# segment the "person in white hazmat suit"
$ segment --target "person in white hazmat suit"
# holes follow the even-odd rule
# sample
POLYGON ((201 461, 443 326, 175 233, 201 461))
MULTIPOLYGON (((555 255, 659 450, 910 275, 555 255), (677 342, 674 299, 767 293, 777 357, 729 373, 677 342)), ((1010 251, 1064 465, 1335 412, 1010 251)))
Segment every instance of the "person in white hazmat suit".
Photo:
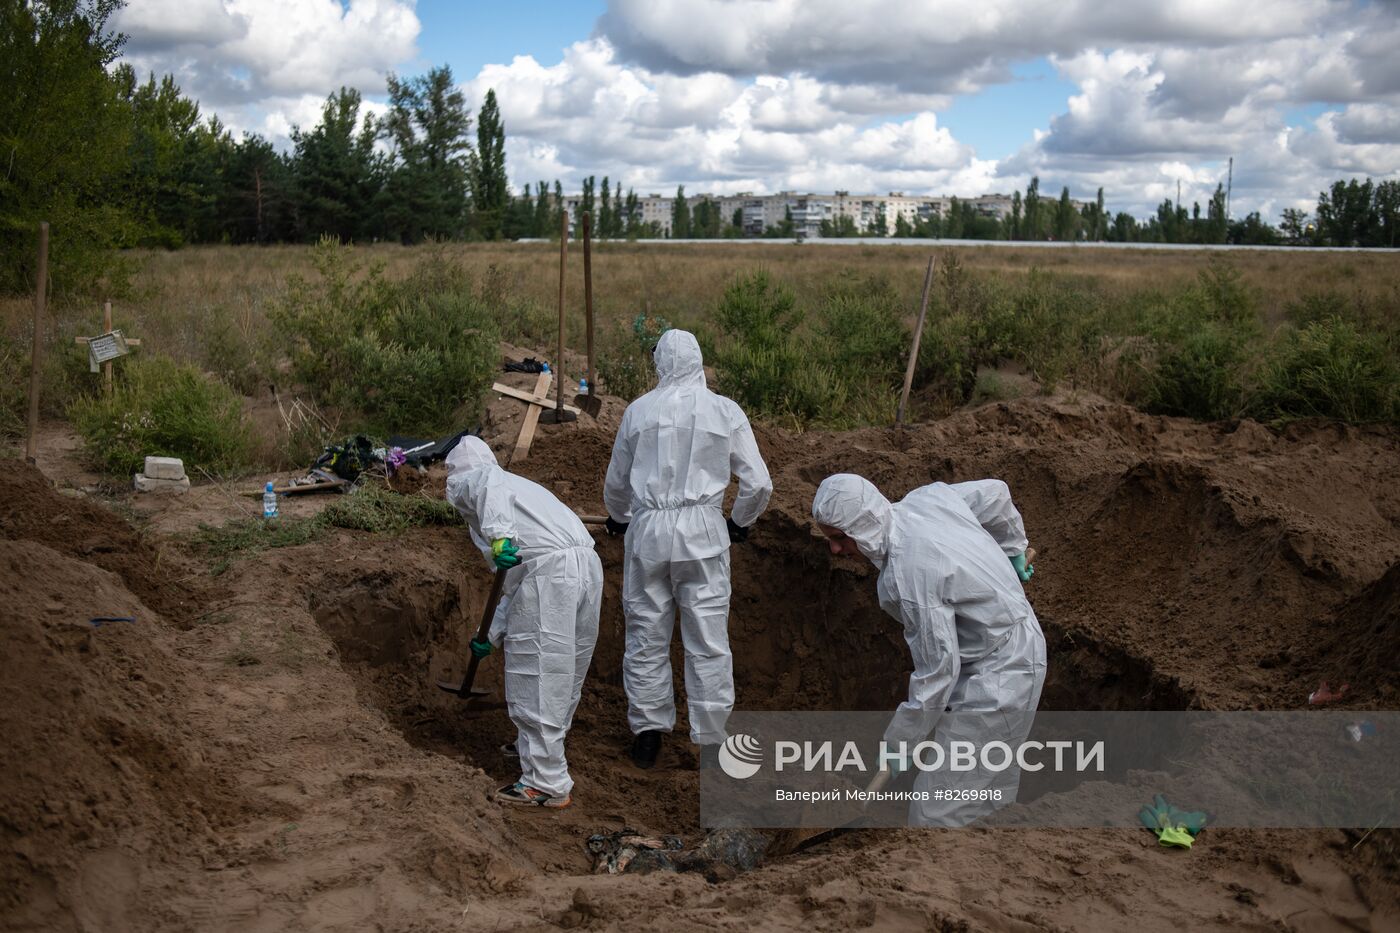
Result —
POLYGON ((497 791, 494 799, 505 804, 559 808, 570 805, 573 783, 565 759, 565 744, 596 642, 603 582, 602 569, 591 535, 576 514, 542 486, 501 469, 489 447, 477 437, 464 436, 448 455, 447 498, 465 519, 473 540, 499 573, 508 574, 486 643, 471 640, 471 651, 480 658, 504 645, 504 690, 509 716, 518 731, 515 746, 521 765, 520 780, 497 791))
MULTIPOLYGON (((1005 482, 989 480, 953 484, 935 483, 915 490, 893 506, 867 479, 849 473, 826 477, 814 497, 812 512, 833 554, 863 555, 878 568, 877 595, 882 609, 902 623, 915 668, 909 680, 908 697, 897 710, 884 734, 885 749, 896 750, 903 741, 911 757, 891 755, 887 762, 895 773, 911 766, 914 746, 930 739, 947 750, 954 741, 970 741, 979 749, 992 740, 1006 742, 1014 752, 1029 732, 1046 673, 1045 639, 1022 587, 1034 571, 1026 562, 1027 536, 1005 482)), ((910 823, 926 826, 959 826, 1015 801, 1020 771, 1013 765, 1002 771, 919 770, 915 790, 948 789, 974 799, 916 801, 911 804, 910 823)), ((937 757, 926 753, 918 760, 931 765, 937 757)))
POLYGON ((658 386, 630 404, 623 415, 603 490, 609 534, 626 534, 622 600, 626 623, 623 680, 629 703, 628 722, 635 737, 631 755, 638 767, 649 768, 655 764, 663 733, 673 730, 676 716, 669 648, 678 608, 685 655, 685 683, 692 741, 701 746, 702 764, 715 755, 735 699, 728 627, 731 540, 742 541, 767 504, 773 488, 747 417, 736 403, 707 389, 699 344, 689 331, 670 330, 661 335, 653 354, 658 386), (727 521, 722 512, 723 498, 732 476, 738 478, 738 493, 727 521))

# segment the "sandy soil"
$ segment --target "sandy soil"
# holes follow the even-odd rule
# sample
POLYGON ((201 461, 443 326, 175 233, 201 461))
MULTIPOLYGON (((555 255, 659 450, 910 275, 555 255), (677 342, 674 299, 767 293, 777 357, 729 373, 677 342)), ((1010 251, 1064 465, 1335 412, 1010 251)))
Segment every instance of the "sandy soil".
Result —
MULTIPOLYGON (((1142 831, 896 831, 853 834, 718 884, 696 875, 592 877, 582 843, 591 832, 623 828, 697 836, 695 750, 678 734, 650 773, 629 765, 621 688, 620 541, 599 539, 607 578, 600 644, 569 748, 578 802, 563 813, 501 812, 485 796, 515 775, 496 749, 513 731, 499 706, 469 716, 432 681, 461 671, 464 643, 484 600, 487 575, 461 529, 419 530, 396 537, 340 532, 317 544, 260 553, 215 578, 177 531, 239 515, 237 491, 205 484, 180 501, 127 503, 146 515, 138 527, 107 505, 111 495, 72 467, 56 427, 37 470, 9 461, 0 470, 0 583, 9 609, 0 664, 4 860, 0 865, 0 928, 19 930, 435 930, 672 928, 965 930, 1400 929, 1400 853, 1394 833, 1208 830, 1189 853, 1161 849, 1142 831), (135 617, 94 626, 97 616, 135 617)), ((1300 709, 1321 678, 1353 684, 1344 706, 1394 709, 1400 701, 1400 491, 1394 489, 1400 434, 1302 425, 1278 435, 1252 423, 1210 425, 1148 417, 1092 397, 1054 397, 989 405, 928 426, 838 434, 759 432, 779 492, 745 546, 735 547, 732 626, 742 708, 889 708, 902 690, 907 657, 898 628, 875 608, 871 568, 829 556, 812 539, 806 512, 816 483, 831 471, 862 471, 893 497, 925 482, 999 475, 1011 483, 1041 556, 1030 592, 1052 648, 1046 709, 1300 709)), ((601 511, 601 481, 621 404, 610 399, 599 418, 543 429, 530 458, 515 466, 585 513, 601 511)), ((520 402, 494 403, 486 436, 499 448, 514 440, 520 402)), ((429 491, 442 488, 437 470, 418 481, 429 491)), ((486 687, 499 690, 497 668, 486 665, 486 687)))

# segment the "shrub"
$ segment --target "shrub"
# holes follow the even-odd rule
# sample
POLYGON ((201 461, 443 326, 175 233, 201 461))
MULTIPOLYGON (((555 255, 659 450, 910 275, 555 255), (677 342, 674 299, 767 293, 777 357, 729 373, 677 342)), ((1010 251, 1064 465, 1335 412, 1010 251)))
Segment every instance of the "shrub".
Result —
POLYGON ((1238 414, 1243 392, 1239 369, 1245 358, 1244 346, 1236 329, 1218 322, 1206 322, 1175 343, 1160 349, 1149 374, 1141 407, 1150 413, 1183 416, 1218 421, 1238 414))
POLYGON ((873 388, 889 391, 900 386, 909 345, 909 335, 902 322, 903 312, 896 294, 888 281, 882 278, 855 278, 845 275, 830 287, 816 318, 815 330, 824 360, 841 379, 851 385, 868 384, 873 388))
POLYGON ((362 270, 350 260, 349 248, 324 240, 316 247, 315 264, 321 279, 314 283, 292 279, 287 297, 270 315, 288 345, 293 375, 321 405, 340 409, 346 416, 347 428, 373 434, 439 434, 457 425, 464 415, 476 415, 499 362, 497 325, 486 301, 474 294, 465 275, 439 252, 429 256, 403 282, 387 282, 379 268, 362 270))
POLYGON ((1400 370, 1394 349, 1381 335, 1361 333, 1353 324, 1333 316, 1298 329, 1283 331, 1271 346, 1251 400, 1250 411, 1262 420, 1284 420, 1307 417, 1332 418, 1351 423, 1362 423, 1400 420, 1400 370))
POLYGON ((161 356, 126 360, 118 369, 113 395, 81 397, 70 407, 70 416, 83 439, 89 459, 102 470, 116 475, 139 472, 147 455, 181 457, 188 469, 227 474, 246 465, 251 444, 239 397, 229 387, 189 366, 178 364, 161 356))
POLYGON ((715 314, 724 336, 713 353, 720 392, 734 399, 749 412, 787 420, 799 428, 814 421, 841 417, 847 393, 844 385, 829 363, 828 347, 805 338, 798 329, 803 319, 791 288, 773 283, 768 274, 762 270, 737 278, 726 291, 715 314))

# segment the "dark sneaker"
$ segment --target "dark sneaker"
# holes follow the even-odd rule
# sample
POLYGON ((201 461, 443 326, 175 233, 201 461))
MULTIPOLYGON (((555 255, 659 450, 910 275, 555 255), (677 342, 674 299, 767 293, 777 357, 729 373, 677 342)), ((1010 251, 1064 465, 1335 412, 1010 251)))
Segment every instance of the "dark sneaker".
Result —
POLYGON ((631 748, 631 759, 636 766, 643 769, 650 769, 655 765, 661 745, 662 735, 661 731, 649 730, 637 734, 631 748))
POLYGON ((719 758, 719 750, 721 746, 718 744, 700 745, 699 762, 699 768, 702 770, 714 769, 720 767, 719 758))
POLYGON ((519 754, 515 743, 512 742, 501 745, 499 750, 502 755, 507 758, 518 758, 519 754))
POLYGON ((518 782, 501 788, 492 796, 497 803, 519 806, 561 809, 571 805, 571 795, 553 796, 518 782))

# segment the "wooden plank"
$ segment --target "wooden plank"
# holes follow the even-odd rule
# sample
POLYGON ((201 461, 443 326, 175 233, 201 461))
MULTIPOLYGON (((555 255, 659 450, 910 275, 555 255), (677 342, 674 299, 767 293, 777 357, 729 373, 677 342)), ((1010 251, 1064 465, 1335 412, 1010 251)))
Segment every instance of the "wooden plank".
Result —
MULTIPOLYGON (((323 481, 315 483, 306 483, 295 485, 289 485, 274 486, 273 491, 279 495, 293 495, 341 488, 350 484, 348 480, 340 479, 330 481, 323 481)), ((256 498, 264 495, 265 489, 244 493, 245 496, 256 498)))
MULTIPOLYGON (((532 400, 527 409, 517 442, 510 459, 511 464, 517 461, 526 459, 537 428, 542 407, 532 400)), ((551 373, 540 373, 537 379, 534 394, 539 397, 546 397, 551 380, 551 373)))
POLYGON ((897 408, 895 424, 902 424, 916 366, 918 359, 922 330, 924 326, 934 271, 934 257, 929 258, 923 290, 920 310, 914 333, 910 355, 907 365, 901 396, 897 408))
MULTIPOLYGON (((125 337, 123 339, 128 346, 134 346, 139 347, 142 343, 141 339, 125 337)), ((85 337, 75 337, 74 341, 76 345, 86 345, 91 338, 85 337)))
MULTIPOLYGON (((492 385, 492 391, 502 395, 518 399, 534 405, 545 407, 554 407, 554 402, 549 399, 518 389, 498 383, 492 385)), ((578 414, 581 409, 565 404, 565 410, 578 414)))
POLYGON ((43 330, 46 313, 49 240, 49 225, 47 220, 39 223, 38 261, 36 280, 36 293, 33 311, 33 329, 31 349, 31 374, 27 414, 26 459, 29 464, 36 464, 37 448, 37 429, 39 420, 41 380, 41 364, 43 345, 43 330))

